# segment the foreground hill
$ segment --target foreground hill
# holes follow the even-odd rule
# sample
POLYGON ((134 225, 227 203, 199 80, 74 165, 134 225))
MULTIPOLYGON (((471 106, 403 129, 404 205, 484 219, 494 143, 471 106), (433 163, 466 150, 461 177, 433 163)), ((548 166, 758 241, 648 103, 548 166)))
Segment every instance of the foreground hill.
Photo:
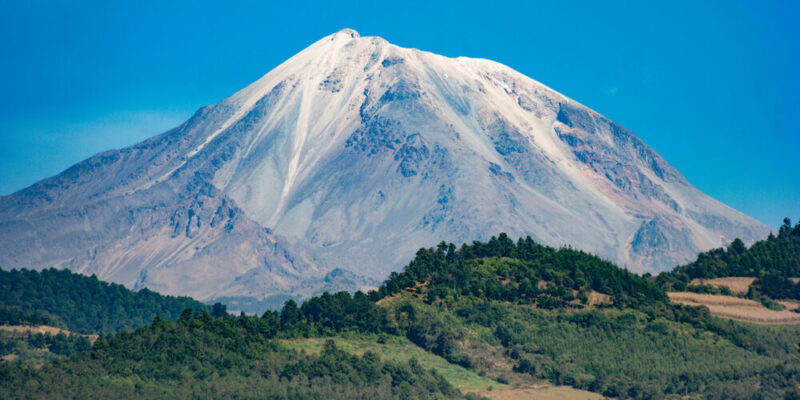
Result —
POLYGON ((714 200, 693 187, 676 169, 626 128, 510 68, 488 60, 446 57, 393 45, 378 37, 361 37, 353 30, 344 30, 317 41, 252 84, 216 104, 203 108, 177 128, 127 148, 102 153, 0 200, 0 264, 12 268, 64 268, 135 288, 147 287, 166 294, 189 295, 203 301, 236 297, 242 304, 280 295, 305 296, 325 290, 357 289, 400 269, 417 248, 444 241, 482 240, 501 230, 553 246, 572 245, 638 271, 661 270, 690 260, 699 252, 740 237, 749 242, 767 234, 765 225, 714 200))
POLYGON ((524 372, 534 377, 593 391, 614 397, 651 398, 688 395, 725 398, 750 398, 754 396, 782 396, 795 390, 793 385, 800 379, 795 344, 800 333, 799 326, 758 326, 715 318, 704 308, 671 304, 662 290, 642 277, 632 274, 594 256, 569 249, 554 249, 538 245, 530 240, 510 241, 502 235, 496 239, 459 248, 447 245, 419 252, 403 273, 393 275, 374 296, 390 312, 412 341, 459 364, 486 371, 488 376, 501 380, 513 372, 524 372), (588 299, 599 294, 607 299, 593 306, 588 299))
POLYGON ((90 351, 36 370, 12 364, 0 365, 1 398, 119 397, 184 398, 209 395, 219 398, 267 397, 284 398, 394 398, 444 398, 461 396, 451 385, 488 394, 487 379, 496 383, 498 388, 522 393, 540 383, 572 386, 611 397, 646 399, 673 398, 794 398, 800 379, 795 344, 800 333, 800 326, 761 326, 714 318, 703 308, 672 304, 661 289, 649 281, 584 252, 541 246, 529 238, 513 242, 506 235, 459 247, 444 243, 434 249, 421 249, 403 272, 392 275, 379 290, 368 293, 326 293, 301 304, 289 300, 280 312, 268 311, 261 316, 215 317, 186 310, 175 323, 157 318, 151 325, 98 340, 90 351), (411 354, 427 351, 455 366, 438 368, 447 374, 439 375, 424 368, 442 362, 439 358, 421 357, 422 362, 362 351, 367 348, 386 349, 411 354), (314 344, 329 338, 334 342, 314 349, 314 344), (314 350, 299 354, 295 349, 314 350))
POLYGON ((251 317, 213 320, 207 313, 192 318, 190 314, 176 323, 158 319, 149 326, 130 333, 121 333, 107 340, 98 340, 91 351, 37 370, 0 366, 1 393, 3 398, 189 398, 202 398, 345 399, 364 398, 399 399, 403 398, 434 399, 461 398, 460 394, 441 376, 415 362, 401 363, 383 362, 374 354, 368 353, 360 357, 348 355, 329 343, 320 355, 312 356, 279 348, 265 335, 273 328, 262 319, 251 317))
MULTIPOLYGON (((8 271, 0 269, 0 305, 15 307, 29 316, 23 316, 18 313, 16 319, 26 323, 50 325, 63 325, 70 330, 78 332, 95 333, 107 333, 134 328, 150 323, 155 316, 175 320, 186 307, 196 311, 207 310, 207 306, 195 300, 185 297, 164 296, 146 289, 134 292, 121 285, 100 281, 94 276, 88 277, 65 270, 47 269, 40 272, 31 270, 14 270, 8 271)), ((16 324, 10 311, 6 323, 16 324)), ((13 310, 8 308, 2 310, 13 310)))

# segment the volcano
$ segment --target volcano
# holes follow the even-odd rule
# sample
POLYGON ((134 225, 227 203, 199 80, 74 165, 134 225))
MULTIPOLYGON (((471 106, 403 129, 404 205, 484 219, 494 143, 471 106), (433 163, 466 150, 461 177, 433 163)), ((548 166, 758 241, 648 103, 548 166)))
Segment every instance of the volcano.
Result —
POLYGON ((392 45, 380 37, 363 37, 348 28, 317 41, 252 84, 212 106, 203 107, 181 126, 130 147, 104 152, 0 200, 0 264, 5 268, 66 268, 136 288, 148 287, 169 294, 189 295, 202 300, 257 301, 372 286, 411 259, 418 248, 434 246, 440 242, 472 242, 506 231, 511 237, 530 236, 539 243, 587 250, 636 272, 657 272, 691 260, 698 252, 722 245, 737 237, 749 242, 765 237, 770 228, 698 191, 674 168, 626 128, 502 64, 482 59, 452 58, 392 45))

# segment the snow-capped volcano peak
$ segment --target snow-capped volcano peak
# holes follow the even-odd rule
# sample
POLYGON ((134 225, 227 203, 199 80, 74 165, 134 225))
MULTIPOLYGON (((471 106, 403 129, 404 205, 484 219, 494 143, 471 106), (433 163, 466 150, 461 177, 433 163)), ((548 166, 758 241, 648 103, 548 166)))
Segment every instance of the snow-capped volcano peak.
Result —
POLYGON ((628 130, 543 85, 497 62, 462 57, 452 58, 393 45, 378 37, 363 37, 347 28, 316 42, 222 102, 199 110, 189 121, 174 130, 131 147, 96 156, 59 175, 2 200, 0 243, 14 251, 0 251, 0 264, 11 267, 66 266, 112 280, 205 298, 235 295, 259 296, 296 291, 311 279, 338 268, 380 280, 409 260, 417 249, 444 241, 459 242, 482 240, 503 231, 512 236, 530 235, 546 245, 569 245, 593 252, 638 271, 664 269, 692 258, 697 252, 739 237, 749 241, 765 235, 769 228, 699 192, 662 158, 628 130), (26 254, 37 253, 15 238, 33 237, 56 244, 54 250, 30 259, 26 254), (74 246, 72 236, 85 229, 112 230, 95 242, 74 246), (235 259, 220 246, 235 234, 241 243, 235 259), (45 231, 28 221, 60 217, 59 226, 45 231))
POLYGON ((348 28, 345 28, 331 35, 331 38, 346 38, 355 39, 360 38, 360 34, 356 31, 352 29, 348 28))

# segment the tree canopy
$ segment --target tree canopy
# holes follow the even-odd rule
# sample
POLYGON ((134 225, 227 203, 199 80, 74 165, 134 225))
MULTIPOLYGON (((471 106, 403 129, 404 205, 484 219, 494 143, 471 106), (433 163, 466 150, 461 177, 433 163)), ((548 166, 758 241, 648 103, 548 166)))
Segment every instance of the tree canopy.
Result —
POLYGON ((176 319, 184 309, 189 308, 196 311, 206 310, 207 306, 188 297, 165 296, 146 289, 135 292, 117 284, 100 281, 96 276, 87 277, 67 270, 47 269, 39 272, 25 269, 8 271, 0 269, 0 305, 13 306, 28 313, 44 313, 56 317, 72 331, 90 333, 113 332, 126 329, 130 329, 150 323, 156 315, 169 319, 176 319))

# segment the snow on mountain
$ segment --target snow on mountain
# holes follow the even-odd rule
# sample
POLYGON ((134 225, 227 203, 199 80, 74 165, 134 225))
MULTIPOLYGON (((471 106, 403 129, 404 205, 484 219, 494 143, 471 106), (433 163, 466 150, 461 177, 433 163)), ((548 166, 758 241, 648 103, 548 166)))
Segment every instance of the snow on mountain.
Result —
POLYGON ((636 271, 660 271, 693 258, 696 253, 740 237, 749 242, 767 235, 768 227, 718 202, 691 186, 679 172, 627 129, 506 66, 488 60, 446 57, 392 45, 379 37, 363 37, 347 29, 319 40, 247 87, 215 105, 202 108, 180 127, 128 148, 101 153, 60 174, 0 200, 0 265, 7 267, 64 267, 128 285, 207 299, 238 296, 254 298, 371 285, 407 262, 419 247, 434 245, 443 240, 457 242, 483 240, 504 230, 512 236, 530 235, 539 242, 555 246, 568 245, 590 251, 636 271))

